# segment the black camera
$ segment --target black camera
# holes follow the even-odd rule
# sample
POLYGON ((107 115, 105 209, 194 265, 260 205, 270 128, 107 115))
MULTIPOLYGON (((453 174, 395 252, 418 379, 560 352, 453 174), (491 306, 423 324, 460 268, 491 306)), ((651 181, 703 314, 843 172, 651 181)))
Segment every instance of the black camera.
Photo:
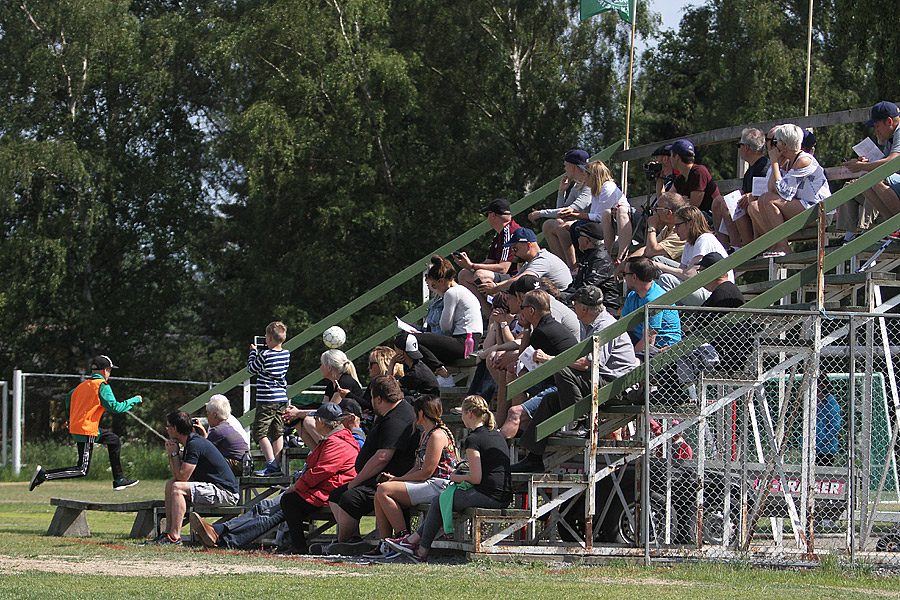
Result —
POLYGON ((458 260, 461 259, 461 252, 457 251, 456 252, 452 252, 451 255, 454 258, 458 260))
POLYGON ((267 348, 266 340, 266 336, 255 336, 253 344, 257 346, 258 349, 263 349, 267 348))
POLYGON ((645 207, 644 212, 645 216, 648 217, 652 216, 656 211, 656 210, 655 206, 645 207))
POLYGON ((645 173, 647 180, 654 180, 659 177, 662 171, 662 164, 657 162, 651 162, 643 165, 643 169, 645 173))

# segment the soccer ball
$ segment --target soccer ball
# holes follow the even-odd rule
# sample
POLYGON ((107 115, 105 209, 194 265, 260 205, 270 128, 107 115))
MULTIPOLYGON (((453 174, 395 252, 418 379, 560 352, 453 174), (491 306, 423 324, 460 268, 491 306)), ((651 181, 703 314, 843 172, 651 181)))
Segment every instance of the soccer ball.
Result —
POLYGON ((330 348, 340 348, 346 341, 346 335, 343 329, 338 326, 332 326, 323 333, 323 341, 326 346, 330 348))

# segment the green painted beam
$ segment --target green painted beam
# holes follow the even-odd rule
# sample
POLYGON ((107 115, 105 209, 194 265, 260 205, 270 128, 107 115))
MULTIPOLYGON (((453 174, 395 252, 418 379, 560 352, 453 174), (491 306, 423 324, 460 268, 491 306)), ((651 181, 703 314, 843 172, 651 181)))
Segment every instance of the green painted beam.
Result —
MULTIPOLYGON (((404 269, 284 343, 283 347, 291 352, 322 334, 326 329, 359 311, 422 272, 430 262, 430 257, 436 254, 444 256, 463 247, 488 232, 490 227, 485 220, 476 226, 419 259, 404 269)), ((184 405, 181 409, 190 413, 204 405, 213 394, 224 393, 239 385, 248 377, 249 373, 243 369, 184 405)), ((512 210, 514 215, 524 211, 558 190, 561 175, 512 204, 512 210)), ((593 156, 591 160, 600 160, 605 162, 624 144, 624 140, 620 140, 593 156)))

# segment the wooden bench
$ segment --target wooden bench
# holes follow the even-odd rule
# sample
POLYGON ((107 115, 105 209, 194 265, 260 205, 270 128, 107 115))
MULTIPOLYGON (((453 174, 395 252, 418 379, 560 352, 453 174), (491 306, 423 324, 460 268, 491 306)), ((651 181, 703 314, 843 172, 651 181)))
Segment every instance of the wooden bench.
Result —
POLYGON ((164 506, 164 500, 153 500, 118 503, 102 503, 59 498, 51 498, 50 504, 57 507, 46 535, 51 536, 91 536, 86 516, 86 511, 127 512, 136 512, 137 514, 130 534, 130 538, 144 538, 154 530, 154 509, 164 506))

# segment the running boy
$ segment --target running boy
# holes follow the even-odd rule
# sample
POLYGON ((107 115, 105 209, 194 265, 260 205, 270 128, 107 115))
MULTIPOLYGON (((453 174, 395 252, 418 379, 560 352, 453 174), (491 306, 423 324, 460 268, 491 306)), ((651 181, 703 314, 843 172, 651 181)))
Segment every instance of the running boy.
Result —
POLYGON ((100 419, 106 409, 114 413, 124 413, 142 400, 140 394, 121 402, 116 399, 108 382, 112 369, 116 368, 108 356, 100 355, 92 359, 90 366, 92 373, 91 377, 81 383, 68 394, 67 407, 70 411, 69 430, 72 437, 77 444, 79 461, 77 466, 45 470, 38 464, 30 484, 30 491, 45 481, 87 476, 89 470, 94 442, 107 446, 113 477, 113 489, 117 491, 136 485, 140 481, 125 477, 120 459, 121 440, 115 433, 98 428, 100 419))
POLYGON ((259 349, 252 343, 248 361, 248 372, 257 375, 257 400, 255 416, 252 428, 253 436, 266 458, 266 467, 253 473, 258 476, 274 476, 281 475, 281 470, 277 460, 283 445, 283 423, 281 415, 288 401, 286 393, 286 374, 290 360, 290 352, 281 348, 286 338, 287 328, 280 320, 267 325, 265 338, 267 349, 259 349))

